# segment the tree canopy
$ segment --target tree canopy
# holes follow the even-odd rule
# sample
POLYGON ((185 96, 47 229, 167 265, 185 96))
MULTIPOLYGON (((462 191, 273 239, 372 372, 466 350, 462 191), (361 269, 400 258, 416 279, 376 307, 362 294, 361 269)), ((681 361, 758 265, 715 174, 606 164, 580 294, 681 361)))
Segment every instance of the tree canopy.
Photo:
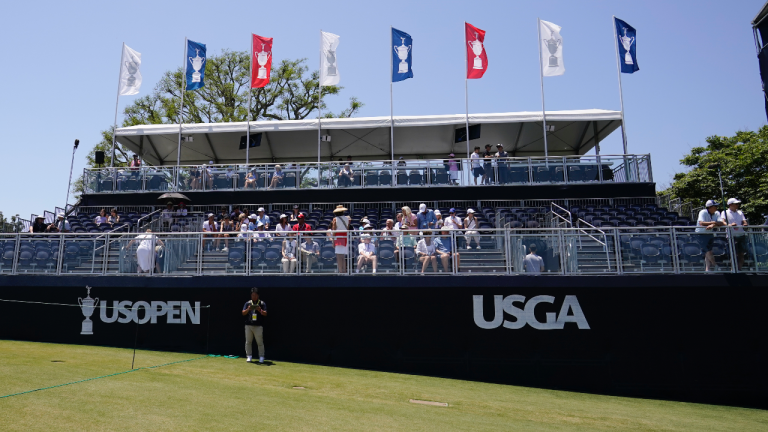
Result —
POLYGON ((694 147, 680 162, 691 170, 675 174, 673 182, 669 188, 658 193, 662 195, 670 195, 674 198, 692 202, 694 206, 702 207, 708 199, 721 200, 718 172, 714 165, 718 165, 721 170, 726 200, 735 197, 742 201, 742 210, 752 224, 760 224, 765 219, 761 216, 768 212, 768 125, 755 132, 738 132, 733 137, 713 136, 706 138, 707 145, 703 147, 694 147))

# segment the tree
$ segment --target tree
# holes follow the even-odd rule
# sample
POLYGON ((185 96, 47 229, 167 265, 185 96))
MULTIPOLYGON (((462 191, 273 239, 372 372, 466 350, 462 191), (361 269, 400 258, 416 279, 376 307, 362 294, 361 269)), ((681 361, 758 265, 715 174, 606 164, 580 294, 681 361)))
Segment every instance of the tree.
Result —
POLYGON ((721 195, 717 169, 713 165, 719 165, 721 170, 726 199, 736 197, 743 201, 742 209, 752 224, 760 224, 765 219, 761 216, 768 212, 768 125, 756 132, 746 131, 736 133, 734 137, 713 136, 706 138, 706 147, 694 147, 680 162, 691 169, 687 172, 675 174, 673 182, 669 188, 658 193, 691 202, 696 206, 703 207, 708 198, 721 201, 721 195))
POLYGON ((11 216, 10 221, 9 221, 0 210, 0 233, 14 233, 21 232, 23 225, 20 218, 19 214, 11 216))

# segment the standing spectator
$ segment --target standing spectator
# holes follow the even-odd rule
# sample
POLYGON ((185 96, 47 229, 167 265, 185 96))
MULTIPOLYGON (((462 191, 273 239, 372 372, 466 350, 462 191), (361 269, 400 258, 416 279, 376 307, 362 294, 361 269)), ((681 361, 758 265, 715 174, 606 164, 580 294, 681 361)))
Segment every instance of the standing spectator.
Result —
MULTIPOLYGON (((139 245, 136 252, 137 264, 137 273, 147 273, 151 271, 153 258, 155 257, 155 242, 160 246, 164 246, 163 242, 152 233, 151 229, 147 229, 145 234, 141 234, 132 239, 126 246, 127 249, 130 249, 134 242, 138 241, 139 245)), ((157 272, 160 272, 159 266, 156 266, 157 272)))
POLYGON ((697 220, 697 228, 694 230, 698 233, 696 236, 701 248, 706 251, 705 256, 705 271, 710 271, 710 268, 716 265, 713 252, 714 236, 712 232, 716 227, 726 225, 721 221, 722 215, 716 209, 719 204, 712 200, 708 200, 705 206, 706 208, 700 211, 697 220))
POLYGON ((276 225, 275 230, 275 236, 280 237, 278 236, 283 236, 282 232, 287 232, 292 230, 290 225, 288 222, 288 216, 285 214, 281 214, 279 223, 276 225))
MULTIPOLYGON (((456 212, 455 208, 450 208, 449 213, 449 217, 445 219, 443 226, 451 230, 463 230, 464 226, 461 217, 456 216, 456 212)), ((458 236, 457 239, 457 244, 458 248, 464 247, 464 236, 458 236)))
POLYGON ((493 166, 492 168, 493 155, 490 144, 486 144, 485 149, 482 156, 483 158, 483 167, 484 171, 482 179, 482 184, 491 184, 493 181, 493 166))
POLYGON ((313 265, 317 263, 320 249, 318 244, 312 239, 311 235, 304 235, 304 241, 301 245, 300 254, 301 252, 302 261, 301 265, 303 266, 302 271, 306 272, 311 270, 313 265))
POLYGON ((347 250, 347 238, 351 220, 349 216, 345 216, 344 212, 348 210, 341 205, 338 205, 334 211, 334 218, 332 221, 331 228, 334 232, 333 234, 336 258, 337 258, 337 265, 339 273, 347 273, 346 258, 348 253, 347 250))
POLYGON ((297 242, 295 238, 293 233, 288 233, 285 239, 282 243, 282 260, 281 258, 283 273, 294 273, 296 267, 297 261, 296 255, 297 253, 297 242))
POLYGON ((473 153, 470 155, 471 163, 472 170, 474 178, 474 184, 477 185, 477 178, 480 176, 484 176, 484 171, 481 164, 479 150, 480 152, 480 147, 476 146, 473 153))
POLYGON ((428 210, 426 204, 422 203, 419 207, 419 212, 417 215, 417 228, 421 230, 426 229, 430 229, 435 228, 437 218, 432 210, 428 210))
POLYGON ((507 163, 508 153, 504 149, 502 144, 496 144, 497 151, 494 155, 497 161, 497 165, 499 180, 499 184, 506 184, 508 177, 508 168, 507 163))
POLYGON ((738 270, 741 270, 744 262, 744 258, 747 250, 747 240, 746 233, 742 227, 748 226, 748 222, 740 209, 741 201, 736 198, 731 198, 727 201, 728 209, 723 213, 722 220, 728 227, 728 236, 732 238, 738 259, 738 270))
POLYGON ((455 255, 456 259, 457 269, 460 265, 460 254, 456 251, 450 234, 450 230, 443 227, 441 231, 442 236, 438 237, 433 240, 437 253, 446 272, 450 272, 450 265, 449 267, 450 258, 455 255))
POLYGON ((282 186, 285 174, 282 170, 282 168, 279 164, 274 167, 275 171, 273 174, 271 182, 269 189, 274 189, 280 186, 282 186))
POLYGON ((207 190, 213 190, 213 167, 214 161, 209 161, 209 164, 206 166, 205 164, 203 167, 202 173, 205 184, 207 186, 207 190))
POLYGON ((257 344, 259 356, 259 363, 264 363, 264 358, 265 352, 263 340, 263 327, 264 319, 267 315, 267 309, 265 304, 259 297, 259 292, 257 287, 251 288, 251 300, 245 303, 242 314, 245 318, 245 336, 246 340, 245 344, 246 356, 249 363, 252 361, 252 343, 254 338, 257 344))
POLYGON ((300 210, 298 205, 294 205, 290 217, 290 222, 294 223, 298 222, 298 218, 300 213, 300 210))
POLYGON ((529 247, 530 253, 524 257, 524 266, 526 273, 540 274, 544 264, 542 257, 538 256, 536 253, 537 248, 535 244, 531 244, 529 247))
MULTIPOLYGON (((236 230, 235 225, 230 219, 229 215, 225 215, 223 220, 220 225, 220 237, 225 239, 224 242, 224 248, 222 249, 223 253, 228 251, 228 238, 232 236, 235 230, 236 230)), ((218 245, 219 240, 217 240, 216 248, 218 249, 219 243, 218 245)))
POLYGON ((357 263, 356 273, 359 273, 363 266, 367 265, 371 265, 373 274, 375 274, 377 269, 377 262, 376 249, 375 245, 371 243, 372 237, 368 234, 362 234, 361 237, 362 242, 358 246, 359 255, 357 263))
MULTIPOLYGON (((209 253, 211 251, 214 241, 213 239, 218 237, 217 233, 219 230, 219 226, 215 221, 215 217, 213 213, 209 213, 206 220, 203 224, 202 231, 209 234, 204 234, 204 238, 205 237, 210 239, 206 242, 206 246, 209 253)), ((218 246, 218 240, 216 240, 214 248, 218 246)))
POLYGON ((477 230, 478 222, 474 215, 475 211, 471 208, 467 210, 467 216, 464 221, 464 226, 466 230, 465 235, 466 243, 466 247, 468 250, 471 249, 471 241, 474 240, 476 244, 476 248, 481 250, 480 242, 480 238, 477 230))
POLYGON ((451 184, 459 184, 459 173, 460 169, 459 162, 455 158, 455 154, 450 152, 449 157, 450 159, 446 160, 447 164, 446 170, 448 171, 451 184))
POLYGON ((138 155, 137 154, 133 154, 133 158, 129 165, 129 166, 131 173, 131 177, 135 178, 139 176, 140 172, 141 162, 138 155))
POLYGON ((431 231, 424 231, 423 233, 424 237, 419 241, 416 247, 416 251, 419 261, 423 263, 421 272, 423 275, 431 262, 434 274, 438 271, 437 267, 436 246, 432 242, 431 231))
POLYGON ((265 229, 268 229, 270 225, 270 217, 265 214, 265 210, 263 207, 259 207, 257 211, 258 214, 255 221, 260 222, 265 226, 265 229))
POLYGON ((348 187, 354 185, 354 174, 352 171, 349 163, 345 163, 339 173, 338 186, 341 187, 348 187))
POLYGON ((403 206, 401 210, 402 210, 402 218, 400 222, 401 224, 401 230, 408 230, 417 228, 418 224, 417 216, 413 214, 411 209, 407 206, 403 206))
POLYGON ((57 232, 66 233, 70 233, 71 231, 71 227, 69 223, 65 218, 63 212, 59 212, 57 215, 57 219, 56 226, 57 232))
POLYGON ((298 232, 305 231, 311 231, 312 227, 309 225, 305 223, 305 216, 302 212, 302 214, 299 214, 298 221, 299 222, 292 227, 292 231, 298 232))
POLYGON ((95 217, 94 222, 97 226, 102 224, 106 224, 108 220, 107 215, 107 213, 105 209, 101 209, 99 215, 95 217))
POLYGON ((47 228, 46 224, 44 222, 44 218, 45 217, 37 215, 34 222, 30 227, 30 233, 33 233, 38 234, 46 232, 47 228))

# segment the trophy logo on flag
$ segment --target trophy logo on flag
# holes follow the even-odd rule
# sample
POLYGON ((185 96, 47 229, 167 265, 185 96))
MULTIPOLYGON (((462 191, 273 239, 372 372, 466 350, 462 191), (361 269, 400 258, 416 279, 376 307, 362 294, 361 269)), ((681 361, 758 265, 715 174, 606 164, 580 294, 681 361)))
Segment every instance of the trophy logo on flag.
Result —
POLYGON ((548 67, 559 67, 558 58, 555 54, 557 53, 558 49, 562 42, 562 39, 556 39, 554 31, 552 31, 550 39, 543 39, 547 46, 548 51, 550 52, 549 63, 548 67))
POLYGON ((196 49, 196 58, 189 57, 189 60, 195 72, 192 75, 192 81, 193 83, 197 82, 201 82, 201 75, 200 71, 205 63, 205 58, 199 56, 199 49, 196 49))
POLYGON ((80 306, 85 319, 82 323, 81 330, 81 335, 93 335, 93 323, 90 318, 92 316, 99 301, 99 298, 93 299, 90 297, 90 293, 91 287, 86 286, 87 292, 87 297, 83 299, 83 298, 78 297, 78 302, 80 306))
POLYGON ((483 51, 483 43, 479 40, 477 32, 474 32, 476 40, 472 41, 468 41, 469 45, 476 57, 474 58, 473 69, 483 69, 482 59, 480 56, 483 51))
POLYGON ((337 76, 336 57, 335 50, 329 50, 325 53, 328 64, 327 71, 328 76, 337 76))
POLYGON ((267 79, 267 71, 265 66, 267 63, 271 55, 271 51, 267 53, 264 48, 266 44, 262 44, 262 51, 258 53, 253 53, 256 55, 259 66, 260 66, 258 70, 257 77, 259 79, 267 79))
POLYGON ((625 64, 629 65, 633 65, 634 63, 631 56, 630 49, 632 45, 635 41, 635 37, 627 37, 626 32, 627 34, 627 28, 624 28, 624 36, 619 36, 619 39, 626 52, 625 53, 625 64))
POLYGON ((405 42, 405 38, 401 37, 402 42, 402 46, 394 46, 394 49, 397 55, 400 60, 398 73, 408 73, 408 68, 409 70, 408 64, 406 61, 412 46, 410 45, 406 46, 404 42, 405 42))
POLYGON ((132 62, 126 61, 125 63, 126 69, 128 76, 126 84, 129 87, 134 87, 136 84, 136 79, 135 74, 138 72, 139 66, 137 62, 132 62))

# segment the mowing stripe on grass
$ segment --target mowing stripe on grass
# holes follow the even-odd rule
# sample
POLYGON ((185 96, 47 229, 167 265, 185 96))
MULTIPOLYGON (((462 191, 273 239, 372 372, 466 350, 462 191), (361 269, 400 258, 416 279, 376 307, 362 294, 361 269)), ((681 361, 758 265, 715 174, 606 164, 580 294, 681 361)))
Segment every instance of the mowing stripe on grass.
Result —
POLYGON ((208 356, 204 356, 195 358, 172 362, 164 364, 153 366, 139 368, 125 371, 102 376, 90 378, 57 385, 40 388, 2 396, 0 396, 0 399, 26 394, 43 390, 50 389, 94 380, 104 378, 125 374, 146 369, 150 369, 162 367, 180 363, 192 361, 210 357, 208 356))

